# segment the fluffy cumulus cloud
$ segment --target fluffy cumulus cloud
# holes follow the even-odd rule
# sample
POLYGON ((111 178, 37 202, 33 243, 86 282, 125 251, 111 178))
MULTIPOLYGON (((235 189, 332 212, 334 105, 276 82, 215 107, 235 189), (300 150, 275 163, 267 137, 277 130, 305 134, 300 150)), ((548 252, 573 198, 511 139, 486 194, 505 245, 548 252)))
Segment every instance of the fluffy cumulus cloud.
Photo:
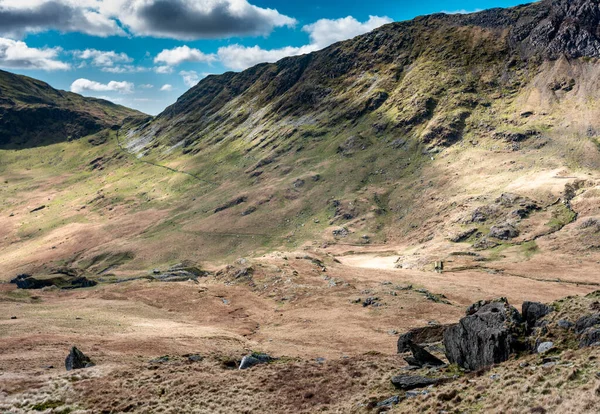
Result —
POLYGON ((81 78, 76 80, 72 83, 70 88, 72 92, 78 93, 80 94, 88 92, 105 92, 109 91, 121 93, 121 94, 132 93, 134 89, 134 84, 130 82, 122 81, 111 81, 106 84, 103 84, 99 82, 87 79, 81 78))
POLYGON ((0 5, 0 33, 12 36, 22 36, 27 33, 54 30, 65 32, 79 32, 99 36, 124 35, 128 33, 139 36, 147 36, 188 40, 195 39, 266 35, 272 32, 275 27, 294 26, 297 20, 281 14, 276 10, 254 6, 246 0, 1 0, 0 5))
POLYGON ((51 30, 57 30, 63 32, 79 32, 97 36, 124 35, 125 33, 119 26, 115 20, 101 12, 98 7, 101 2, 93 0, 1 0, 0 5, 0 34, 12 37, 21 37, 28 33, 36 33, 51 30))
POLYGON ((287 47, 276 49, 264 49, 257 46, 249 47, 236 44, 234 45, 219 48, 218 52, 219 60, 228 68, 235 70, 243 70, 260 63, 269 62, 275 62, 285 57, 304 54, 320 49, 314 45, 308 45, 300 47, 287 47))
POLYGON ((102 51, 94 49, 87 49, 82 51, 74 51, 73 53, 76 58, 83 60, 89 60, 94 66, 103 67, 112 67, 119 63, 129 63, 134 60, 124 53, 118 53, 114 51, 102 51))
POLYGON ((191 48, 186 45, 172 49, 166 49, 159 53, 154 59, 154 63, 163 64, 166 66, 176 66, 185 62, 200 62, 209 63, 213 62, 218 58, 213 54, 205 54, 197 49, 191 48))
POLYGON ((28 47, 27 43, 4 38, 0 38, 0 67, 11 69, 34 69, 50 71, 61 70, 66 70, 70 68, 70 65, 59 60, 57 56, 61 53, 61 48, 43 48, 41 49, 28 47))
POLYGON ((373 30, 385 24, 393 22, 391 18, 385 17, 371 16, 366 22, 362 23, 350 16, 336 20, 322 19, 312 24, 304 26, 302 30, 308 33, 312 44, 320 48, 324 48, 336 42, 349 39, 373 30))
POLYGON ((173 90, 173 86, 169 84, 167 84, 163 85, 160 89, 160 91, 171 91, 173 90))
POLYGON ((362 23, 351 16, 335 20, 322 19, 312 24, 305 26, 301 29, 309 34, 310 44, 299 47, 288 47, 276 49, 263 49, 257 46, 249 47, 236 44, 231 46, 221 47, 218 51, 218 56, 221 62, 227 67, 234 70, 242 70, 262 62, 274 62, 288 56, 306 54, 326 47, 336 42, 348 39, 368 32, 387 23, 391 23, 392 19, 385 17, 371 16, 367 21, 362 23))

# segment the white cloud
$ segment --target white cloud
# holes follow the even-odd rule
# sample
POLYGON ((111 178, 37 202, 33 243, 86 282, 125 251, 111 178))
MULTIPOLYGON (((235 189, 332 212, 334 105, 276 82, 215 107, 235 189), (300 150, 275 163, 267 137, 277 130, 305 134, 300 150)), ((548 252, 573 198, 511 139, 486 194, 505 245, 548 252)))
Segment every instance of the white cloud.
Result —
POLYGON ((167 84, 163 85, 160 89, 160 91, 171 91, 173 90, 173 86, 169 84, 167 84))
POLYGON ((109 67, 105 67, 101 69, 101 71, 109 73, 135 73, 146 72, 150 70, 149 68, 140 66, 128 65, 117 65, 119 66, 109 67))
POLYGON ((105 0, 101 2, 115 14, 124 25, 137 35, 179 39, 184 40, 194 40, 204 38, 221 38, 239 36, 248 36, 267 35, 277 27, 296 25, 296 20, 281 14, 276 10, 254 6, 245 0, 105 0))
POLYGON ((302 30, 308 33, 311 41, 308 45, 297 47, 286 47, 278 49, 263 49, 258 46, 248 47, 237 44, 219 48, 218 56, 223 65, 234 70, 242 70, 262 62, 275 62, 285 57, 310 53, 325 48, 333 43, 351 38, 368 32, 384 24, 391 23, 392 19, 385 17, 372 16, 363 24, 351 16, 335 20, 322 19, 312 24, 304 26, 302 30))
POLYGON ((124 94, 128 93, 132 93, 134 89, 134 83, 124 81, 120 82, 116 81, 111 81, 106 84, 103 84, 99 82, 81 78, 74 81, 71 85, 70 89, 72 92, 81 94, 85 92, 112 91, 124 94))
POLYGON ((94 66, 103 67, 112 67, 118 63, 129 63, 134 60, 125 53, 118 53, 114 51, 102 51, 94 49, 88 49, 81 51, 74 51, 73 53, 76 58, 83 60, 91 60, 91 62, 94 66))
POLYGON ((169 74, 173 73, 173 68, 170 66, 165 65, 163 66, 158 66, 154 68, 154 71, 159 74, 169 74))
POLYGON ((182 71, 178 73, 181 75, 186 86, 190 88, 195 87, 193 86, 197 85, 201 78, 200 77, 196 71, 182 71))
POLYGON ((324 48, 336 42, 349 39, 373 30, 385 24, 391 23, 393 20, 388 17, 370 16, 366 22, 362 23, 353 17, 350 16, 336 20, 322 19, 312 24, 304 26, 302 30, 308 33, 311 40, 311 44, 320 48, 324 48))
POLYGON ((162 63, 168 66, 176 66, 184 62, 198 62, 211 63, 218 59, 215 54, 205 54, 198 49, 190 48, 186 45, 172 49, 165 49, 158 54, 154 59, 154 63, 158 64, 162 63))
POLYGON ((295 25, 297 20, 279 13, 276 9, 258 7, 251 4, 246 0, 0 0, 0 33, 12 36, 23 36, 28 33, 36 33, 51 30, 57 30, 61 32, 79 32, 97 36, 125 35, 129 33, 134 35, 189 40, 243 36, 267 35, 278 27, 295 25))
POLYGON ((37 33, 52 30, 57 30, 61 32, 79 32, 91 35, 104 37, 114 35, 125 35, 126 33, 120 28, 115 19, 102 13, 99 6, 104 2, 110 2, 115 0, 2 0, 0 7, 0 33, 12 37, 21 37, 28 33, 37 33))
POLYGON ((138 85, 139 88, 144 89, 150 89, 154 88, 154 85, 150 84, 142 84, 138 85))
POLYGON ((234 70, 243 70, 260 63, 269 62, 275 62, 285 57, 304 54, 318 50, 318 46, 308 45, 300 47, 286 47, 278 49, 263 49, 258 46, 248 47, 236 44, 234 45, 219 48, 218 53, 219 58, 223 65, 234 70))
POLYGON ((58 48, 29 48, 26 43, 4 38, 0 38, 0 67, 12 69, 35 69, 48 71, 61 70, 66 70, 70 68, 70 65, 61 61, 57 58, 62 49, 58 48))

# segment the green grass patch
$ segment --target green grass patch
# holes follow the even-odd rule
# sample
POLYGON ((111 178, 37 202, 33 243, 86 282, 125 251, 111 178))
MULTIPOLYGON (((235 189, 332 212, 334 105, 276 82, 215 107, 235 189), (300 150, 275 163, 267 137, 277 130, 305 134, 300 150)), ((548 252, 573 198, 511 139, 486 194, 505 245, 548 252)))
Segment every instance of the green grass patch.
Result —
POLYGON ((550 227, 554 231, 559 231, 565 226, 576 220, 577 214, 564 204, 560 203, 561 204, 557 204, 552 212, 552 217, 550 221, 546 225, 550 227))
POLYGON ((533 240, 521 244, 520 247, 522 252, 527 259, 529 259, 539 252, 540 250, 537 244, 534 240, 533 240))

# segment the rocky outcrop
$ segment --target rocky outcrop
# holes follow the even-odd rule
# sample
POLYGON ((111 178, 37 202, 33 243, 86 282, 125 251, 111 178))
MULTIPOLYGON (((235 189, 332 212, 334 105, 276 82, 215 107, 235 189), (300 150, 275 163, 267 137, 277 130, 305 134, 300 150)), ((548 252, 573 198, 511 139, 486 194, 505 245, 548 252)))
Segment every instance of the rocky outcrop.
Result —
POLYGON ((41 289, 45 287, 49 287, 54 286, 61 289, 73 289, 91 287, 97 285, 96 281, 87 279, 86 277, 72 274, 58 273, 58 272, 51 275, 41 277, 37 277, 27 274, 21 274, 11 280, 11 283, 16 284, 19 289, 41 289))
POLYGON ((70 351, 69 355, 66 357, 65 364, 66 371, 70 371, 76 369, 81 369, 95 366, 91 359, 80 351, 77 347, 73 346, 70 351))
POLYGON ((493 301, 483 301, 473 305, 467 310, 467 316, 460 320, 458 324, 447 329, 444 333, 444 344, 446 351, 446 355, 449 361, 470 370, 474 370, 507 360, 512 353, 519 349, 518 339, 522 332, 521 318, 517 310, 508 304, 505 298, 493 301))

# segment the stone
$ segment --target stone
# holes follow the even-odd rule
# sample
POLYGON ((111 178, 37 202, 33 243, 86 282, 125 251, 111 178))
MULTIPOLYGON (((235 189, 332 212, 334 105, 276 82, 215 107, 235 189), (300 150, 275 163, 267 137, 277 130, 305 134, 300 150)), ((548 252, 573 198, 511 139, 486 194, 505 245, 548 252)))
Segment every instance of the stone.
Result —
POLYGON ((549 306, 538 302, 533 302, 525 301, 522 305, 522 315, 527 325, 530 329, 535 326, 538 320, 550 313, 553 309, 549 306))
POLYGON ((456 243, 460 243, 465 241, 475 234, 478 230, 477 228, 472 228, 454 235, 450 237, 450 241, 456 243))
POLYGON ((409 343, 409 347, 412 353, 413 357, 416 362, 417 366, 442 366, 446 364, 441 360, 420 346, 415 344, 411 341, 409 343))
POLYGON ((437 384, 440 381, 437 379, 420 376, 414 376, 403 374, 402 375, 394 376, 391 380, 392 384, 397 388, 408 391, 409 390, 426 387, 428 386, 437 384))
POLYGON ((17 318, 17 316, 11 316, 10 320, 11 319, 12 320, 16 320, 17 318))
POLYGON ((554 347, 554 343, 550 341, 546 341, 548 342, 544 342, 538 345, 537 349, 537 353, 542 354, 540 353, 544 353, 550 350, 554 347))
POLYGON ((587 329, 595 326, 600 324, 600 314, 592 314, 581 317, 576 321, 575 326, 575 332, 579 334, 587 329))
POLYGON ((81 369, 95 366, 91 359, 80 351, 77 347, 73 346, 70 351, 69 355, 66 357, 65 364, 66 371, 70 371, 76 369, 81 369))
POLYGON ((557 326, 564 329, 571 329, 574 325, 573 323, 567 320, 562 319, 557 322, 557 326))
POLYGON ((490 229, 489 236, 497 239, 506 240, 512 239, 516 237, 520 234, 518 230, 513 225, 508 223, 504 223, 496 226, 492 226, 490 229))
POLYGON ((409 341, 419 345, 427 344, 441 341, 443 340, 444 332, 450 325, 444 325, 435 324, 423 327, 415 328, 403 334, 398 338, 397 347, 398 353, 410 352, 409 341))
POLYGON ((378 407, 390 407, 394 405, 398 405, 401 400, 400 397, 396 395, 379 402, 375 405, 378 407))
POLYGON ((364 307, 373 306, 379 306, 380 304, 378 303, 379 299, 378 297, 368 297, 362 302, 362 306, 364 307))
POLYGON ((243 357, 240 363, 239 369, 242 370, 250 368, 257 365, 271 362, 275 359, 266 354, 260 353, 253 353, 243 357))
POLYGON ((600 346, 600 329, 596 328, 591 328, 584 332, 580 339, 579 347, 581 348, 585 347, 596 346, 600 346))
POLYGON ((505 298, 489 302, 483 301, 476 303, 468 308, 466 317, 462 318, 458 324, 448 328, 444 333, 444 343, 446 351, 446 356, 451 363, 457 363, 460 367, 470 370, 475 370, 498 363, 506 361, 510 355, 520 348, 518 338, 522 332, 521 318, 517 310, 508 303, 505 298))

